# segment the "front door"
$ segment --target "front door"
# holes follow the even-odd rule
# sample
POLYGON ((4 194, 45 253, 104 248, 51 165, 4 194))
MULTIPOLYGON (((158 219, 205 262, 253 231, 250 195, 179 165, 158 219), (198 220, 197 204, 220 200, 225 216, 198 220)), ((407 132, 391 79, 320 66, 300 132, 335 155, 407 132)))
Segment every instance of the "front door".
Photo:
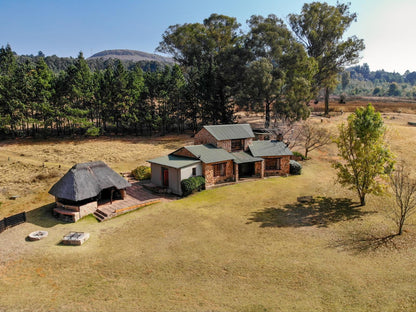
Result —
POLYGON ((163 186, 164 186, 168 187, 169 185, 169 172, 167 168, 162 168, 162 174, 163 186))

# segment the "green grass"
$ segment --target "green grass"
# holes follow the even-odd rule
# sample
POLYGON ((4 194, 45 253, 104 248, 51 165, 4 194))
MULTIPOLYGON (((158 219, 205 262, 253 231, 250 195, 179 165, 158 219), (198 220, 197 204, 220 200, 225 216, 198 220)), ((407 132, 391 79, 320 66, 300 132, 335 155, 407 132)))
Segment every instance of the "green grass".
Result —
POLYGON ((12 237, 15 250, 8 252, 14 256, 0 263, 0 310, 63 311, 326 311, 407 311, 416 309, 416 296, 414 292, 416 273, 414 234, 412 227, 402 238, 380 241, 392 232, 387 218, 377 210, 382 200, 371 197, 367 206, 362 208, 356 206, 354 195, 333 184, 334 174, 327 164, 312 159, 304 165, 303 175, 284 178, 272 178, 208 190, 174 202, 157 204, 102 223, 86 218, 75 224, 62 224, 51 218, 46 206, 30 214, 28 223, 0 234, 0 246, 5 246, 12 237), (79 247, 58 245, 62 236, 72 230, 91 232, 91 239, 79 247), (25 237, 30 231, 45 227, 50 235, 40 242, 26 242, 25 237), (303 195, 320 195, 313 204, 298 204, 296 198, 303 195))

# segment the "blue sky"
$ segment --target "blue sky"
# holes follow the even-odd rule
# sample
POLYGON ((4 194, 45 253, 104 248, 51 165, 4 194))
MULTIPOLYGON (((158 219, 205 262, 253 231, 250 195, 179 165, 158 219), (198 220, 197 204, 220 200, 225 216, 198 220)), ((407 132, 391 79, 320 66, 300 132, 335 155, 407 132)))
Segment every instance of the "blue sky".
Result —
MULTIPOLYGON (((290 13, 299 13, 305 1, 293 0, 173 0, 151 0, 147 1, 137 0, 36 0, 0 0, 0 45, 10 44, 13 50, 20 54, 37 54, 40 50, 47 55, 70 56, 76 57, 80 50, 87 57, 97 52, 108 49, 134 49, 152 53, 158 45, 164 32, 170 25, 197 22, 201 22, 212 13, 224 14, 235 17, 244 26, 247 19, 254 14, 266 15, 272 13, 283 19, 290 13)), ((355 35, 364 39, 366 46, 360 63, 368 62, 371 70, 381 69, 403 73, 406 69, 416 72, 416 41, 413 34, 416 27, 416 19, 412 16, 416 11, 416 0, 351 0, 351 11, 358 13, 358 20, 350 29, 347 36, 355 35)), ((325 1, 334 5, 337 0, 325 1)))

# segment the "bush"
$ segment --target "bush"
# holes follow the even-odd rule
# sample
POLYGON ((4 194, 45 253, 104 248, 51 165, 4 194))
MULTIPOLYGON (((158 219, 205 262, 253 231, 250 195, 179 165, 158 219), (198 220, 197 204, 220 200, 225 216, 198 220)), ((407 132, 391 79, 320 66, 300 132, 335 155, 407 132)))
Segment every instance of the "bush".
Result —
POLYGON ((306 159, 303 154, 302 154, 299 152, 294 151, 293 154, 293 156, 303 161, 306 160, 306 159))
POLYGON ((339 103, 341 104, 345 104, 346 102, 346 94, 344 93, 340 95, 339 103))
POLYGON ((136 168, 130 173, 134 176, 135 179, 140 180, 147 180, 151 178, 151 168, 146 166, 140 166, 136 168))
POLYGON ((187 179, 182 180, 181 182, 182 196, 187 196, 191 194, 196 191, 200 191, 204 189, 205 189, 205 178, 201 176, 196 176, 198 177, 191 177, 187 179))
POLYGON ((100 134, 100 128, 98 127, 92 127, 88 128, 86 132, 86 136, 93 136, 93 137, 101 135, 100 134))
POLYGON ((290 174, 295 175, 299 175, 301 174, 302 166, 297 162, 293 160, 290 160, 290 174))

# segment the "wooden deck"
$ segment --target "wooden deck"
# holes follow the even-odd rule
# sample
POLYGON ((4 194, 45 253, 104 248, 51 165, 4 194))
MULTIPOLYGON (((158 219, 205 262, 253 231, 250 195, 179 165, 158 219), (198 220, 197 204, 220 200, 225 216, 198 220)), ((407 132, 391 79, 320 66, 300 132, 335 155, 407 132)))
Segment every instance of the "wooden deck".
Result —
POLYGON ((147 190, 141 185, 137 182, 135 183, 130 183, 133 185, 127 189, 126 196, 124 200, 118 200, 101 205, 99 205, 94 215, 99 221, 103 221, 124 213, 137 209, 141 207, 156 203, 167 200, 170 200, 165 197, 159 194, 154 194, 147 190))

